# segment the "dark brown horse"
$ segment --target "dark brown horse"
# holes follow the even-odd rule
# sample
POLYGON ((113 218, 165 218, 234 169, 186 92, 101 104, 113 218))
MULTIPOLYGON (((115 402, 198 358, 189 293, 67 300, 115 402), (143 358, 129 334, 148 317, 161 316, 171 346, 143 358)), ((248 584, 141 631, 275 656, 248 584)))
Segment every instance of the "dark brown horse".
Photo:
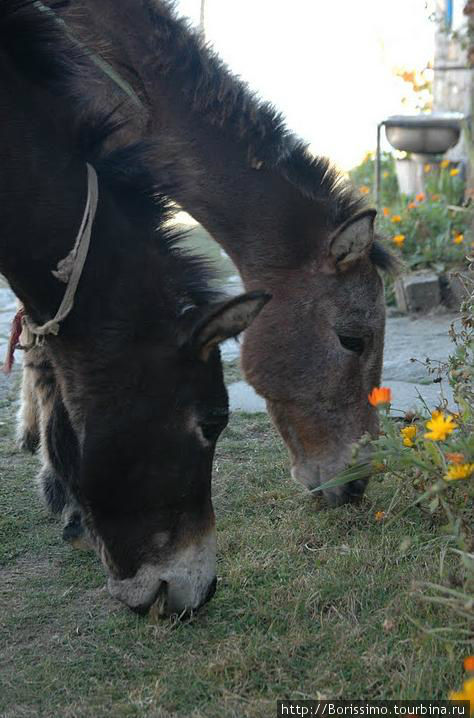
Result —
POLYGON ((89 64, 37 4, 20 0, 2 0, 0 7, 0 112, 2 119, 0 149, 0 269, 25 308, 29 323, 36 331, 55 316, 79 263, 76 256, 68 282, 61 259, 70 256, 84 213, 86 197, 97 196, 94 177, 98 178, 98 204, 93 220, 91 241, 70 313, 45 337, 43 346, 29 352, 40 397, 44 462, 43 491, 52 509, 60 510, 72 498, 79 506, 108 573, 109 591, 132 608, 143 612, 159 598, 163 613, 196 609, 212 595, 215 587, 215 535, 211 491, 211 467, 216 439, 227 422, 227 399, 217 344, 245 328, 269 297, 259 292, 220 302, 209 289, 209 274, 200 260, 183 255, 179 248, 180 237, 163 225, 170 216, 164 181, 157 169, 149 172, 149 148, 140 145, 117 147, 113 153, 102 151, 114 128, 108 115, 88 116, 81 72, 89 64))
MULTIPOLYGON (((159 157, 169 156, 170 177, 177 183, 171 195, 211 233, 233 259, 248 290, 265 286, 274 297, 245 335, 241 361, 247 379, 266 400, 270 414, 290 450, 293 477, 312 490, 345 467, 351 456, 351 444, 366 432, 377 432, 377 415, 366 399, 371 388, 379 384, 382 364, 385 312, 381 270, 389 268, 390 258, 374 240, 374 213, 324 158, 312 158, 302 143, 290 133, 273 107, 260 103, 242 82, 238 81, 163 0, 71 0, 63 14, 75 33, 99 53, 107 42, 106 57, 131 82, 146 109, 148 133, 160 146, 159 157)), ((360 481, 324 493, 336 505, 360 496, 366 483, 360 481)), ((110 85, 104 81, 98 95, 107 104, 110 85)))

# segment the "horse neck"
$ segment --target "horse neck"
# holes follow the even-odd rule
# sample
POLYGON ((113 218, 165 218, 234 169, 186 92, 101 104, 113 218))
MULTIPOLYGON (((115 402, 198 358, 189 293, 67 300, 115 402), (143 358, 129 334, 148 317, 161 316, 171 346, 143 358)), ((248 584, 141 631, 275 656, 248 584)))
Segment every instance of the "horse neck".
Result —
MULTIPOLYGON (((143 4, 130 0, 103 0, 99 9, 93 0, 84 0, 89 7, 88 29, 95 23, 102 41, 105 27, 111 48, 108 58, 115 58, 117 69, 130 65, 139 76, 149 105, 151 134, 156 143, 156 160, 161 167, 165 162, 171 188, 169 193, 182 207, 196 218, 223 247, 232 258, 242 275, 259 273, 261 267, 293 265, 300 261, 305 238, 300 237, 294 223, 295 219, 308 215, 309 203, 296 188, 269 166, 261 166, 251 154, 247 145, 236 136, 235 121, 231 118, 217 123, 218 106, 208 110, 201 103, 198 111, 193 105, 193 90, 198 89, 199 79, 193 80, 193 66, 183 70, 176 56, 176 34, 193 49, 197 39, 184 31, 164 3, 154 2, 155 11, 165 18, 170 33, 161 32, 157 35, 143 4)), ((72 14, 67 20, 72 24, 77 21, 72 14)))
POLYGON ((72 123, 54 97, 39 91, 13 72, 0 55, 0 74, 2 78, 2 139, 0 150, 2 170, 0 174, 0 221, 2 228, 0 247, 0 269, 18 296, 32 312, 40 316, 50 314, 61 299, 65 288, 50 274, 60 259, 67 255, 74 243, 85 205, 87 188, 85 164, 74 157, 67 130, 72 123))

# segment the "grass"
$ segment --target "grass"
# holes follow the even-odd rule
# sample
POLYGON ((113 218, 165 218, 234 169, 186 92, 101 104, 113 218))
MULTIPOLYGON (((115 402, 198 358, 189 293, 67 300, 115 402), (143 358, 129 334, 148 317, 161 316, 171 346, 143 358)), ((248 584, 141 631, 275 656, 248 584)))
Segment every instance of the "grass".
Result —
POLYGON ((275 713, 277 698, 443 698, 460 683, 462 647, 430 632, 451 623, 445 608, 428 605, 416 598, 417 581, 437 579, 443 542, 428 518, 414 508, 389 529, 374 520, 375 511, 387 508, 396 486, 373 483, 363 504, 329 511, 320 499, 310 498, 290 480, 286 451, 264 415, 234 415, 217 449, 214 484, 218 529, 219 588, 213 601, 190 623, 142 620, 111 600, 103 589, 104 574, 95 555, 76 552, 61 543, 59 525, 48 516, 38 500, 33 482, 37 461, 16 451, 13 441, 13 396, 5 395, 0 428, 0 717, 5 718, 121 718, 185 718, 265 718, 275 713))
POLYGON ((224 373, 225 381, 227 385, 243 380, 243 376, 242 371, 240 367, 240 360, 241 359, 237 358, 230 361, 226 361, 223 363, 224 369, 224 373))

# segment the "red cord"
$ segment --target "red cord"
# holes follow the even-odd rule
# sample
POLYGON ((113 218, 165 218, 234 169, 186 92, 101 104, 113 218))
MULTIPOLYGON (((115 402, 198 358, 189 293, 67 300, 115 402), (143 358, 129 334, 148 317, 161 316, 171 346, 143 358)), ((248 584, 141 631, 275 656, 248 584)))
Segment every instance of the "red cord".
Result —
POLYGON ((14 363, 14 354, 20 343, 20 337, 23 330, 23 318, 25 314, 23 306, 16 314, 12 322, 7 353, 3 367, 3 372, 6 374, 10 374, 14 363))

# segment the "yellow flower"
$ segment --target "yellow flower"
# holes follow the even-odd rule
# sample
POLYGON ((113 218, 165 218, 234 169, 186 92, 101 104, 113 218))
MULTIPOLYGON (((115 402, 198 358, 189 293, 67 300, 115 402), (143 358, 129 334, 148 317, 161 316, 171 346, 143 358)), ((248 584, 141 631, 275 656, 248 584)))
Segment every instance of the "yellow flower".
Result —
POLYGON ((441 160, 440 167, 443 169, 447 169, 445 168, 449 167, 450 161, 446 159, 442 161, 441 160))
POLYGON ((458 175, 460 171, 458 168, 454 168, 450 170, 450 176, 454 177, 458 175))
POLYGON ((470 701, 470 709, 471 715, 474 715, 474 678, 470 678, 464 682, 463 689, 460 691, 454 691, 449 694, 449 699, 452 701, 470 701))
POLYGON ((399 247, 401 247, 403 244, 406 238, 404 234, 399 234, 392 237, 392 241, 399 247))
POLYGON ((424 167, 424 171, 425 173, 429 173, 431 170, 431 165, 429 164, 425 164, 424 167))
POLYGON ((389 404, 391 401, 391 389, 386 387, 374 387, 372 391, 368 396, 369 402, 372 406, 376 406, 382 404, 389 404))
POLYGON ((383 511, 377 511, 375 514, 375 520, 378 522, 382 522, 385 517, 385 512, 383 511))
POLYGON ((413 441, 416 436, 417 432, 417 428, 414 424, 409 426, 401 429, 400 433, 403 437, 403 444, 408 447, 414 446, 414 441, 413 441))
POLYGON ((453 241, 455 244, 459 244, 463 242, 464 240, 464 235, 461 233, 456 233, 453 239, 453 241))
POLYGON ((424 434, 424 438, 436 441, 443 440, 457 428, 457 424, 453 423, 453 417, 449 416, 445 417, 443 413, 439 411, 433 411, 431 420, 426 423, 426 428, 430 430, 429 432, 424 434))
POLYGON ((360 187, 359 190, 362 193, 360 194, 366 195, 370 192, 369 188, 366 186, 364 185, 360 187))
POLYGON ((390 173, 388 171, 384 171, 383 174, 383 178, 388 178, 390 173))
POLYGON ((393 223, 397 223, 401 222, 402 219, 400 215, 394 215, 391 219, 391 220, 393 223))
POLYGON ((386 217, 390 216, 391 213, 389 208, 385 207, 383 209, 383 215, 386 217))
POLYGON ((449 481, 469 478, 474 472, 474 463, 469 464, 454 464, 449 467, 447 472, 444 477, 445 480, 449 481))

